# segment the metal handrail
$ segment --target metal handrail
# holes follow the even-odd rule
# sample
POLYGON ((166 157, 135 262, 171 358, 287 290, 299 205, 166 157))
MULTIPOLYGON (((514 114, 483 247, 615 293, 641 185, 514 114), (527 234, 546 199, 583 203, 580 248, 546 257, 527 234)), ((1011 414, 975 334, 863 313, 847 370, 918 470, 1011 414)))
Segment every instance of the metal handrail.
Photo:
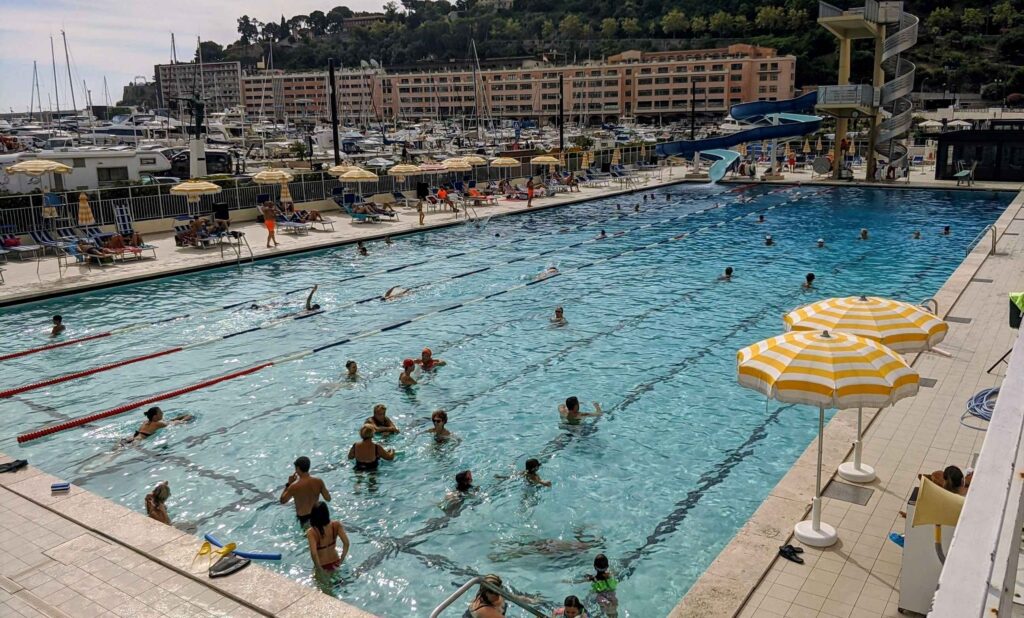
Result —
POLYGON ((991 231, 992 243, 989 253, 989 255, 996 255, 997 237, 997 230, 995 224, 989 224, 977 235, 967 247, 965 251, 965 255, 969 255, 973 250, 981 241, 985 235, 987 233, 991 231))
POLYGON ((839 16, 843 14, 842 9, 823 1, 819 1, 819 18, 823 18, 839 16))
POLYGON ((508 592, 487 582, 483 576, 477 576, 464 584, 436 607, 431 613, 429 618, 438 618, 444 610, 445 610, 475 585, 479 584, 482 587, 501 596, 510 602, 539 618, 548 618, 546 614, 535 608, 519 601, 508 592))
POLYGON ((939 311, 939 305, 936 299, 932 297, 922 300, 919 304, 919 306, 929 311, 935 315, 938 315, 939 311), (928 307, 928 303, 934 304, 934 310, 932 310, 928 307))

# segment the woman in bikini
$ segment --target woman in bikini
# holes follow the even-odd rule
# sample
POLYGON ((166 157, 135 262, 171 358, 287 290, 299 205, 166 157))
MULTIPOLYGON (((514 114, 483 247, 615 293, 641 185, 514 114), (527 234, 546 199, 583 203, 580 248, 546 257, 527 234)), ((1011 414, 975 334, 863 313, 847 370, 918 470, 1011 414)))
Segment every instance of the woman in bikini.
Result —
MULTIPOLYGON (((505 614, 505 600, 501 595, 494 592, 487 588, 482 583, 476 596, 471 602, 469 606, 468 612, 471 618, 503 618, 505 614)), ((489 574, 484 577, 483 582, 497 588, 502 588, 502 581, 500 577, 493 574, 489 574)))
POLYGON ((154 434, 160 429, 166 427, 171 424, 178 424, 192 421, 195 417, 187 414, 176 417, 167 422, 163 421, 163 412, 160 407, 152 407, 145 412, 146 420, 139 428, 128 442, 132 442, 146 439, 154 434))
POLYGON ((145 500, 145 505, 148 517, 167 525, 171 525, 171 523, 166 506, 166 500, 170 497, 171 492, 167 481, 162 481, 157 484, 152 492, 146 495, 145 500))
POLYGON ((324 502, 319 502, 312 508, 310 521, 311 525, 306 532, 315 572, 319 575, 324 575, 338 569, 343 563, 349 552, 350 542, 342 525, 339 521, 331 519, 328 507, 324 502), (339 557, 336 546, 339 539, 342 543, 342 552, 339 557))
POLYGON ((380 459, 391 461, 395 456, 394 450, 387 449, 372 441, 376 430, 373 425, 366 424, 360 430, 361 441, 353 444, 348 454, 348 459, 355 459, 355 471, 377 471, 380 459))

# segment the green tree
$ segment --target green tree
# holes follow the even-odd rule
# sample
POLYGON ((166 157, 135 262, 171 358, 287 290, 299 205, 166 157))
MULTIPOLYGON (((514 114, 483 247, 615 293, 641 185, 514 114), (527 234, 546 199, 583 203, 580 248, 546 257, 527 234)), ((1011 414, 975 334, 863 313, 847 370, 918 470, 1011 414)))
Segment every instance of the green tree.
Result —
POLYGON ((583 20, 577 14, 568 14, 560 21, 558 29, 561 36, 566 39, 571 40, 577 40, 583 38, 584 28, 583 20))
POLYGON ((257 27, 251 19, 246 15, 244 15, 237 20, 237 30, 240 36, 240 42, 245 45, 249 45, 257 39, 259 35, 259 31, 257 27))
POLYGON ((747 22, 745 17, 741 15, 735 17, 726 11, 719 11, 711 15, 708 24, 710 31, 721 36, 730 36, 737 33, 742 30, 742 26, 746 26, 747 22), (738 21, 742 17, 742 25, 738 21))
POLYGON ((1003 35, 999 40, 996 47, 1000 57, 1004 60, 1015 65, 1020 65, 1024 64, 1024 28, 1017 28, 1003 35))
POLYGON ((556 32, 556 28, 553 22, 549 19, 544 19, 541 25, 541 36, 543 40, 548 41, 552 40, 554 37, 556 32))
POLYGON ((759 29, 771 32, 780 32, 786 29, 787 21, 787 15, 783 8, 769 5, 759 7, 754 20, 755 26, 759 29))
POLYGON ((695 16, 691 21, 690 28, 694 35, 698 35, 706 33, 708 29, 708 23, 707 19, 702 16, 695 16))
POLYGON ((673 37, 677 37, 685 33, 689 28, 689 21, 686 15, 680 10, 674 9, 664 15, 660 21, 662 30, 668 35, 673 37))
MULTIPOLYGON (((215 42, 211 41, 201 41, 200 46, 203 63, 219 62, 224 60, 224 48, 215 42)), ((195 60, 198 62, 200 55, 198 49, 195 56, 195 60)))
POLYGON ((635 37, 643 31, 638 19, 634 17, 628 17, 621 20, 621 31, 628 37, 635 37))
POLYGON ((791 7, 786 12, 786 21, 783 27, 791 31, 798 31, 805 26, 808 20, 808 13, 803 9, 796 7, 791 7))
POLYGON ((338 6, 331 9, 326 15, 327 21, 327 31, 330 33, 340 33, 343 29, 343 20, 353 16, 353 12, 347 7, 343 6, 338 6))
POLYGON ((958 21, 957 17, 953 10, 947 7, 938 7, 932 11, 931 15, 926 19, 925 23, 928 30, 932 33, 936 35, 944 34, 956 28, 958 21))
POLYGON ((315 10, 310 13, 307 19, 307 23, 311 31, 314 36, 323 36, 327 31, 328 21, 325 13, 319 10, 315 10))
POLYGON ((602 19, 600 26, 600 33, 602 38, 609 39, 614 39, 618 31, 618 23, 616 19, 610 17, 602 19))
POLYGON ((1015 23, 1018 19, 1018 14, 1009 0, 1007 0, 995 6, 992 10, 992 20, 993 24, 1006 28, 1012 28, 1015 23))
POLYGON ((966 8, 961 17, 961 23, 965 31, 970 32, 983 32, 986 21, 986 15, 982 10, 974 8, 966 8))

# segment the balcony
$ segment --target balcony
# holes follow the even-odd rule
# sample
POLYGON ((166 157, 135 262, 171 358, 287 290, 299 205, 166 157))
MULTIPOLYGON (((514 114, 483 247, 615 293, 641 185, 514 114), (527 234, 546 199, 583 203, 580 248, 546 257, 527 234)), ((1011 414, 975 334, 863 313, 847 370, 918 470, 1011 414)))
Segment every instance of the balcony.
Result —
POLYGON ((838 117, 846 117, 871 116, 878 105, 878 93, 870 84, 855 84, 851 85, 841 85, 819 86, 816 110, 838 117))
POLYGON ((819 2, 819 12, 818 23, 838 37, 845 39, 868 39, 875 38, 879 32, 878 21, 878 3, 874 0, 867 0, 864 8, 843 10, 825 2, 819 2))

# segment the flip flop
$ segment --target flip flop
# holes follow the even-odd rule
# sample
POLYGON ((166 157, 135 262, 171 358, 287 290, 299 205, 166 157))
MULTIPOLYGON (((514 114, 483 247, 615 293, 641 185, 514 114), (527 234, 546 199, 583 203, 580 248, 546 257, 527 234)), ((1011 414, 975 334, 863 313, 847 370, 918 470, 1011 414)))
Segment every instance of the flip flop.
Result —
POLYGON ((892 532, 888 535, 888 539, 900 547, 904 547, 905 539, 904 535, 899 534, 895 532, 892 532))
POLYGON ((803 558, 800 557, 792 546, 783 546, 779 548, 779 555, 786 559, 799 564, 803 564, 804 562, 803 558))

